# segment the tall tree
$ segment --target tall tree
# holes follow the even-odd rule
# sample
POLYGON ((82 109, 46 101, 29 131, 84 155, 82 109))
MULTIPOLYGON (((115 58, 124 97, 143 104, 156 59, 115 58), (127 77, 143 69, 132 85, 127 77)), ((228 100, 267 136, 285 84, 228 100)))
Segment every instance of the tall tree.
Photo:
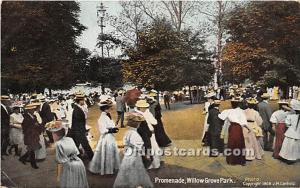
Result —
POLYGON ((115 28, 115 34, 120 36, 123 40, 125 42, 129 45, 136 46, 139 38, 139 33, 146 23, 145 16, 143 12, 139 7, 140 5, 138 1, 123 1, 119 3, 121 4, 122 10, 118 16, 111 16, 109 17, 110 23, 111 26, 115 28))
POLYGON ((178 32, 170 23, 163 19, 164 20, 156 20, 140 33, 139 44, 136 48, 129 49, 127 52, 129 57, 129 60, 123 62, 124 81, 131 82, 144 87, 154 87, 157 89, 162 90, 177 89, 188 84, 205 84, 210 80, 209 69, 210 63, 208 63, 207 56, 203 57, 201 53, 206 53, 203 49, 203 41, 199 39, 197 34, 193 36, 190 31, 182 32, 178 32), (209 74, 200 74, 206 71, 209 74), (188 71, 191 69, 194 70, 193 73, 188 71))
MULTIPOLYGON (((300 37, 300 2, 291 2, 283 1, 281 2, 251 2, 242 7, 240 7, 231 12, 226 23, 226 28, 229 31, 231 43, 225 48, 230 49, 230 45, 236 45, 241 44, 247 47, 248 50, 245 52, 249 58, 241 59, 239 63, 242 67, 253 62, 248 59, 260 59, 256 65, 263 64, 263 66, 253 66, 252 71, 259 71, 258 76, 261 75, 267 85, 284 85, 285 87, 296 84, 300 84, 300 40, 296 40, 300 37), (257 54, 256 52, 261 50, 265 52, 264 54, 257 54), (274 78, 270 79, 270 75, 274 75, 274 78), (270 74, 272 71, 274 74, 270 74)), ((233 52, 235 53, 224 53, 224 58, 227 60, 223 62, 225 67, 232 62, 238 59, 239 53, 233 52)))
POLYGON ((80 24, 78 18, 80 9, 77 2, 55 2, 51 1, 47 2, 29 1, 13 1, 15 2, 3 1, 1 8, 1 27, 1 42, 2 54, 1 58, 2 66, 2 78, 5 88, 10 88, 17 91, 33 90, 35 89, 40 90, 46 87, 51 88, 64 88, 69 86, 74 82, 76 74, 74 72, 74 64, 78 59, 77 55, 79 48, 76 42, 76 37, 80 35, 85 28, 82 24, 80 24))
POLYGON ((224 33, 226 32, 225 27, 226 13, 227 13, 231 10, 239 5, 241 3, 234 2, 220 1, 217 1, 213 2, 198 2, 195 8, 198 12, 200 15, 205 16, 209 22, 205 22, 205 27, 210 28, 207 32, 211 34, 215 39, 214 44, 213 42, 214 50, 214 54, 215 60, 214 64, 215 68, 214 83, 216 87, 220 83, 222 75, 222 59, 221 55, 225 42, 226 38, 229 36, 224 33))

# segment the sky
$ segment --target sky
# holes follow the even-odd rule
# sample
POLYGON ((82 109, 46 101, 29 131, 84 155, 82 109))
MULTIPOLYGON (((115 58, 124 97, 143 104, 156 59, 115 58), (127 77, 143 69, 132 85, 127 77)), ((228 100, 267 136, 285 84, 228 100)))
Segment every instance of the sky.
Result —
MULTIPOLYGON (((99 33, 101 32, 100 28, 97 24, 97 6, 100 5, 100 1, 80 1, 79 3, 81 10, 80 14, 79 19, 82 24, 87 27, 87 28, 77 40, 81 47, 86 48, 92 51, 96 48, 96 51, 100 53, 101 49, 96 47, 97 38, 99 33)), ((118 15, 121 10, 121 6, 120 6, 118 1, 103 1, 103 5, 105 6, 107 11, 106 12, 110 15, 118 15)), ((113 30, 113 28, 106 23, 106 27, 104 29, 104 33, 109 32, 113 30)))
MULTIPOLYGON (((87 27, 87 28, 77 40, 80 46, 89 49, 92 53, 95 49, 100 55, 101 49, 96 47, 97 37, 100 32, 101 32, 100 28, 97 24, 97 9, 96 7, 101 4, 100 3, 101 1, 78 1, 80 6, 81 11, 79 17, 80 22, 85 26, 87 27)), ((108 15, 118 16, 122 9, 121 6, 118 1, 102 1, 104 5, 105 6, 107 11, 106 11, 108 15)), ((189 21, 190 25, 194 26, 198 26, 199 21, 207 19, 202 15, 198 15, 198 16, 193 18, 189 21)), ((215 38, 213 37, 208 37, 207 40, 208 47, 211 48, 214 46, 215 42, 215 38)), ((114 28, 107 23, 106 22, 106 26, 104 29, 104 33, 108 33, 114 30, 114 28)), ((120 49, 117 49, 117 50, 113 52, 112 50, 111 55, 113 56, 117 56, 121 54, 121 53, 120 49)))

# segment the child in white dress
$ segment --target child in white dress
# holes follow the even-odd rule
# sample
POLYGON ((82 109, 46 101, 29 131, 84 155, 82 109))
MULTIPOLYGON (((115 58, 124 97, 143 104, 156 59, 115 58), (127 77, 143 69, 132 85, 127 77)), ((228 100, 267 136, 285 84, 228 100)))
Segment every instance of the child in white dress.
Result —
POLYGON ((131 113, 128 117, 128 122, 127 124, 129 128, 124 137, 123 140, 125 146, 124 155, 117 177, 113 186, 115 188, 131 188, 142 187, 144 188, 153 187, 151 180, 143 164, 141 155, 142 153, 144 143, 141 137, 137 132, 137 129, 142 121, 144 121, 144 117, 136 113, 131 113))

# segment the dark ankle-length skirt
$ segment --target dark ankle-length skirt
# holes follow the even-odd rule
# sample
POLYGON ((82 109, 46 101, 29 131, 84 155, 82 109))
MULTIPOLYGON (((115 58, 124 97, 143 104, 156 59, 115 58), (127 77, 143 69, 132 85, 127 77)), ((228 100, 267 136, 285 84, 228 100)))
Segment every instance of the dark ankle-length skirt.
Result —
POLYGON ((171 144, 171 140, 170 139, 166 133, 164 129, 163 122, 162 123, 161 119, 157 119, 157 125, 154 126, 155 137, 157 142, 160 148, 161 147, 166 147, 170 145, 171 144))
POLYGON ((275 145, 273 155, 273 157, 277 159, 280 158, 279 153, 281 149, 283 141, 284 141, 284 136, 285 138, 284 134, 286 130, 286 126, 285 123, 278 123, 280 124, 276 125, 276 130, 275 134, 276 138, 275 141, 275 145))
POLYGON ((228 143, 227 148, 231 150, 225 155, 227 155, 226 158, 227 163, 231 165, 243 165, 246 163, 245 152, 245 144, 244 139, 242 126, 237 123, 233 123, 233 121, 229 127, 228 134, 228 143))

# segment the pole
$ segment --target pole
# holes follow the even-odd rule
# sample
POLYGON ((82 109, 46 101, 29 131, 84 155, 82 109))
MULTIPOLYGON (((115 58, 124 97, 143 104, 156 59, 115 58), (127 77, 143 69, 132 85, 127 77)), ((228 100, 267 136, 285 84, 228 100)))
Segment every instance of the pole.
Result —
MULTIPOLYGON (((104 28, 103 21, 103 17, 99 18, 101 19, 101 26, 100 24, 101 30, 101 36, 103 36, 103 26, 104 28)), ((101 45, 102 59, 104 56, 103 43, 103 41, 102 41, 101 45)))

